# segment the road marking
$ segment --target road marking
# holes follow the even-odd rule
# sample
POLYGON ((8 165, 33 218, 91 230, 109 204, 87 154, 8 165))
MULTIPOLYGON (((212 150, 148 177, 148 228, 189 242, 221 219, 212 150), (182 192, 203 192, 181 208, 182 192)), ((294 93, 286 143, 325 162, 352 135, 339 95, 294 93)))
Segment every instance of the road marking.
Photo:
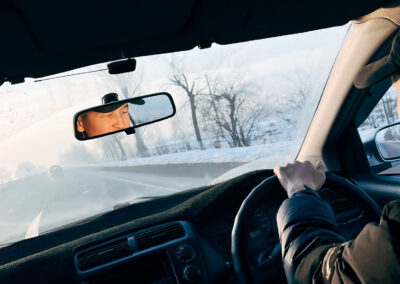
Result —
POLYGON ((26 239, 38 236, 39 234, 39 225, 41 217, 43 213, 43 209, 35 218, 29 227, 25 236, 25 240, 26 239))

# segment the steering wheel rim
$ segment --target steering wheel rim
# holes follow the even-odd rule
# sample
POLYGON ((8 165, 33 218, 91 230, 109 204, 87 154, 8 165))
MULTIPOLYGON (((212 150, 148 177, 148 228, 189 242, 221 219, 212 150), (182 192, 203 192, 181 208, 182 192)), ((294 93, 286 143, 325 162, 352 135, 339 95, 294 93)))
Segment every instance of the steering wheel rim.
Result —
MULTIPOLYGON (((253 274, 251 265, 248 260, 248 243, 249 225, 253 212, 264 198, 269 194, 278 189, 283 190, 277 176, 271 176, 263 181, 253 189, 243 202, 235 218, 234 225, 232 231, 232 240, 231 251, 234 271, 240 282, 248 284, 256 283, 256 279, 253 274)), ((357 205, 370 215, 372 221, 378 221, 381 214, 381 210, 374 200, 371 198, 358 187, 347 180, 332 173, 326 173, 326 181, 323 187, 329 187, 333 188, 352 200, 356 200, 357 205)), ((271 259, 270 263, 276 263, 275 259, 271 259)), ((279 242, 276 246, 280 246, 279 242)))

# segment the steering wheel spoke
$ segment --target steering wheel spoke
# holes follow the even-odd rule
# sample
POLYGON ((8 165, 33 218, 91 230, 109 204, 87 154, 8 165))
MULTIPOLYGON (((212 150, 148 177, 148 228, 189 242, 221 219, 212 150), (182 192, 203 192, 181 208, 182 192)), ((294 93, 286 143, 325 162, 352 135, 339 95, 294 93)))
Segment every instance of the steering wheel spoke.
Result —
POLYGON ((255 279, 255 283, 281 283, 285 280, 283 268, 282 264, 281 251, 281 247, 279 243, 272 251, 268 256, 259 263, 255 265, 251 265, 251 269, 255 279))

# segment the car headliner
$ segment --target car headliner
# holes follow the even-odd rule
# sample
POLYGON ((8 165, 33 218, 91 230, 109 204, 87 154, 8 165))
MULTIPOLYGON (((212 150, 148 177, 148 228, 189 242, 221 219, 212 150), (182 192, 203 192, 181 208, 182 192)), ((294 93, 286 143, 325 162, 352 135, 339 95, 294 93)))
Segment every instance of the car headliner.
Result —
POLYGON ((0 8, 0 20, 3 40, 0 49, 0 84, 4 81, 21 82, 26 77, 41 77, 89 65, 123 58, 185 50, 198 46, 203 48, 208 47, 213 43, 226 44, 307 31, 344 24, 350 20, 373 11, 388 2, 383 0, 357 0, 353 1, 341 0, 320 1, 316 0, 302 1, 274 1, 254 0, 250 1, 230 0, 174 0, 132 1, 116 0, 112 1, 44 0, 38 1, 20 0, 2 1, 0 8))

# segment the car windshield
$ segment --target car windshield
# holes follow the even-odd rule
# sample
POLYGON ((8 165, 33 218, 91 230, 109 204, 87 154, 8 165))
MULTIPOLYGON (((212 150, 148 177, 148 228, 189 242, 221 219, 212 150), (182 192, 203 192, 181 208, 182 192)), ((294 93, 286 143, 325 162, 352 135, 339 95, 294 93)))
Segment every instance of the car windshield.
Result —
POLYGON ((4 244, 36 236, 52 229, 133 203, 198 187, 217 183, 253 170, 268 169, 295 159, 317 106, 327 78, 349 25, 299 34, 223 46, 215 44, 210 48, 136 58, 136 71, 112 76, 105 71, 93 72, 106 67, 104 63, 37 80, 27 79, 25 83, 13 85, 6 83, 1 86, 0 169, 0 243, 4 244), (102 97, 109 92, 117 93, 120 99, 161 92, 171 93, 178 113, 172 118, 136 129, 136 133, 132 135, 121 133, 86 141, 77 141, 73 131, 73 116, 78 111, 101 104, 102 97))

